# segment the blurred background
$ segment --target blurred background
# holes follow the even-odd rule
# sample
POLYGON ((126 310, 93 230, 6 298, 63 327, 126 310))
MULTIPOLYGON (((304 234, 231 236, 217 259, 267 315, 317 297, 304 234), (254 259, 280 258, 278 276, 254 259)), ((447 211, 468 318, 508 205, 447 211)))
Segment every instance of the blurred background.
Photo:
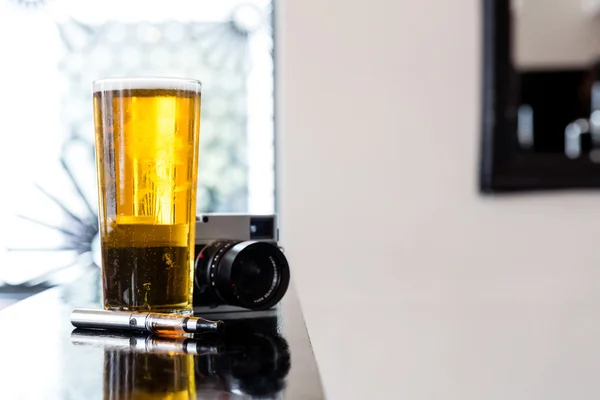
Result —
MULTIPOLYGON (((283 239, 328 397, 332 399, 394 398, 427 399, 533 399, 596 398, 599 351, 597 340, 600 330, 593 315, 600 315, 600 252, 596 249, 600 218, 599 194, 592 191, 525 193, 503 197, 483 197, 478 193, 477 179, 482 133, 483 2, 478 0, 363 1, 359 0, 281 0, 276 6, 277 202, 283 239)), ((60 161, 77 160, 73 175, 87 171, 90 132, 74 131, 75 119, 91 111, 89 104, 73 105, 71 101, 89 102, 89 78, 74 78, 78 68, 107 68, 117 62, 128 64, 143 57, 149 68, 170 58, 170 41, 181 36, 178 28, 167 30, 173 21, 186 21, 205 28, 197 53, 198 78, 205 82, 200 173, 219 201, 201 192, 199 205, 207 210, 236 206, 254 213, 273 210, 273 57, 272 4, 258 4, 261 28, 246 34, 252 61, 245 71, 210 88, 233 67, 209 62, 211 51, 239 48, 239 28, 230 29, 234 3, 191 1, 175 16, 178 0, 150 15, 153 2, 74 2, 69 6, 57 0, 36 6, 9 0, 0 0, 0 115, 3 137, 11 138, 0 149, 3 194, 0 198, 2 244, 8 247, 39 245, 28 227, 40 225, 13 216, 20 212, 58 226, 69 219, 37 185, 92 220, 60 161), (217 139, 240 134, 246 147, 245 167, 232 167, 232 179, 216 179, 223 164, 209 165, 208 144, 230 157, 227 143, 217 139), (159 57, 143 49, 123 57, 119 38, 134 48, 155 39, 159 57), (240 104, 245 106, 245 129, 220 124, 219 112, 232 112, 226 121, 237 121, 240 104), (251 121, 255 114, 264 116, 254 151, 251 121), (108 67, 92 57, 97 45, 111 53, 108 67), (264 61, 263 65, 250 49, 255 37, 264 61), (262 84, 251 85, 252 74, 260 70, 262 84), (106 29, 106 35, 94 36, 95 29, 106 29), (213 13, 195 11, 201 4, 213 13), (70 34, 80 37, 68 47, 70 34), (212 25, 201 24, 210 15, 212 25), (253 176, 254 164, 262 170, 253 176), (251 93, 261 98, 251 103, 251 93)), ((0 279, 15 285, 45 273, 45 261, 21 262, 13 251, 2 253, 0 279)), ((600 26, 597 0, 571 1, 578 11, 575 18, 581 26, 600 26)), ((534 52, 516 49, 523 66, 535 66, 534 52)), ((572 45, 558 46, 556 38, 542 56, 561 55, 572 45)), ((184 49, 195 35, 184 26, 184 49)), ((594 30, 584 35, 586 41, 600 41, 594 30)), ((514 3, 514 9, 526 11, 527 0, 514 3)), ((255 26, 252 12, 243 26, 255 26)), ((38 226, 45 236, 56 230, 38 226)), ((563 38, 579 31, 566 28, 563 38)), ((63 234, 51 245, 62 246, 63 234)), ((93 186, 93 176, 83 182, 93 186)))
MULTIPOLYGON (((541 399, 598 398, 600 287, 600 253, 597 248, 600 219, 600 197, 597 191, 526 192, 484 197, 476 190, 483 129, 483 5, 491 2, 476 0, 363 1, 345 0, 284 1, 278 32, 278 87, 282 92, 278 187, 283 235, 327 394, 332 399, 541 399)), ((600 16, 596 1, 565 0, 576 12, 566 15, 584 25, 600 26, 600 16)), ((521 0, 525 7, 541 4, 534 16, 555 15, 549 1, 521 0)), ((551 35, 546 54, 549 58, 563 46, 551 35)), ((580 31, 565 29, 564 42, 580 31)), ((600 43, 600 35, 588 35, 588 43, 600 43)), ((559 30, 552 18, 548 30, 559 30)))
POLYGON ((167 4, 161 0, 138 1, 3 0, 0 4, 0 84, 2 95, 2 132, 8 146, 4 146, 2 176, 6 205, 2 210, 5 236, 0 240, 0 288, 17 285, 30 290, 72 278, 81 268, 99 263, 97 251, 97 199, 94 159, 94 133, 90 83, 97 78, 131 76, 166 76, 194 78, 203 81, 201 140, 197 212, 240 212, 269 213, 274 211, 274 117, 273 8, 270 0, 235 0, 217 1, 176 0, 167 4))

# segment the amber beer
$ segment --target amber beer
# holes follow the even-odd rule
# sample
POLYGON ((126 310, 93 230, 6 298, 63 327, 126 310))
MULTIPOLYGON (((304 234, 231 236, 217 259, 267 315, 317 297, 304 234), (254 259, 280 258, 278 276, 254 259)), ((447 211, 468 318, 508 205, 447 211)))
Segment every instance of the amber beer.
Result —
POLYGON ((94 82, 94 107, 97 169, 99 193, 99 215, 102 255, 102 283, 105 308, 119 310, 149 310, 186 313, 191 311, 192 303, 194 238, 200 114, 201 84, 194 80, 158 78, 101 79, 94 82))

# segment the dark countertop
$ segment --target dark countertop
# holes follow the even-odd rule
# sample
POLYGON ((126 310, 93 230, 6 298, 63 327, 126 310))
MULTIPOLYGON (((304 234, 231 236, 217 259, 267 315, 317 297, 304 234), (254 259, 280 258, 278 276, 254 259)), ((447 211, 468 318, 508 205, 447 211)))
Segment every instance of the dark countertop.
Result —
MULTIPOLYGON (((9 400, 28 399, 217 399, 324 399, 314 356, 298 301, 293 289, 289 290, 278 309, 261 312, 241 312, 217 315, 226 322, 226 332, 222 335, 204 335, 191 339, 164 339, 157 340, 139 335, 74 331, 69 321, 69 313, 74 307, 100 308, 100 290, 98 273, 92 272, 73 284, 48 290, 31 297, 0 311, 0 398, 9 400), (195 349, 195 355, 189 354, 190 349, 195 349)), ((206 314, 208 319, 215 315, 206 314)))

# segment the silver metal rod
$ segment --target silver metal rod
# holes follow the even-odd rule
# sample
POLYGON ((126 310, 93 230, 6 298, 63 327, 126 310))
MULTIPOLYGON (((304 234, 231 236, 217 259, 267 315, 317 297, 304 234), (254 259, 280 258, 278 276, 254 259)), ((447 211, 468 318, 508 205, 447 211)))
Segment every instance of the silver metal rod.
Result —
POLYGON ((90 309, 75 309, 71 314, 71 324, 77 328, 88 329, 127 330, 149 332, 157 334, 178 334, 212 332, 222 332, 225 324, 221 321, 213 321, 198 317, 189 317, 176 314, 167 314, 147 312, 114 311, 90 309))

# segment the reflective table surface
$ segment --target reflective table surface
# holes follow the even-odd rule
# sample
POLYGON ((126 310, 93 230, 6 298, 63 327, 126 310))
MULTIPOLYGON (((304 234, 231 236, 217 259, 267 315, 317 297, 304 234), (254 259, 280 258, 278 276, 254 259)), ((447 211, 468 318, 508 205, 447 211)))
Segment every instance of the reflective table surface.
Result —
POLYGON ((324 399, 316 364, 299 305, 292 288, 277 309, 259 312, 230 312, 217 314, 203 313, 206 317, 225 320, 226 330, 222 335, 206 334, 193 337, 155 337, 125 332, 92 331, 74 330, 69 321, 69 314, 73 308, 100 308, 100 290, 98 273, 90 273, 71 285, 55 288, 31 297, 0 311, 0 399, 250 399, 324 399))

